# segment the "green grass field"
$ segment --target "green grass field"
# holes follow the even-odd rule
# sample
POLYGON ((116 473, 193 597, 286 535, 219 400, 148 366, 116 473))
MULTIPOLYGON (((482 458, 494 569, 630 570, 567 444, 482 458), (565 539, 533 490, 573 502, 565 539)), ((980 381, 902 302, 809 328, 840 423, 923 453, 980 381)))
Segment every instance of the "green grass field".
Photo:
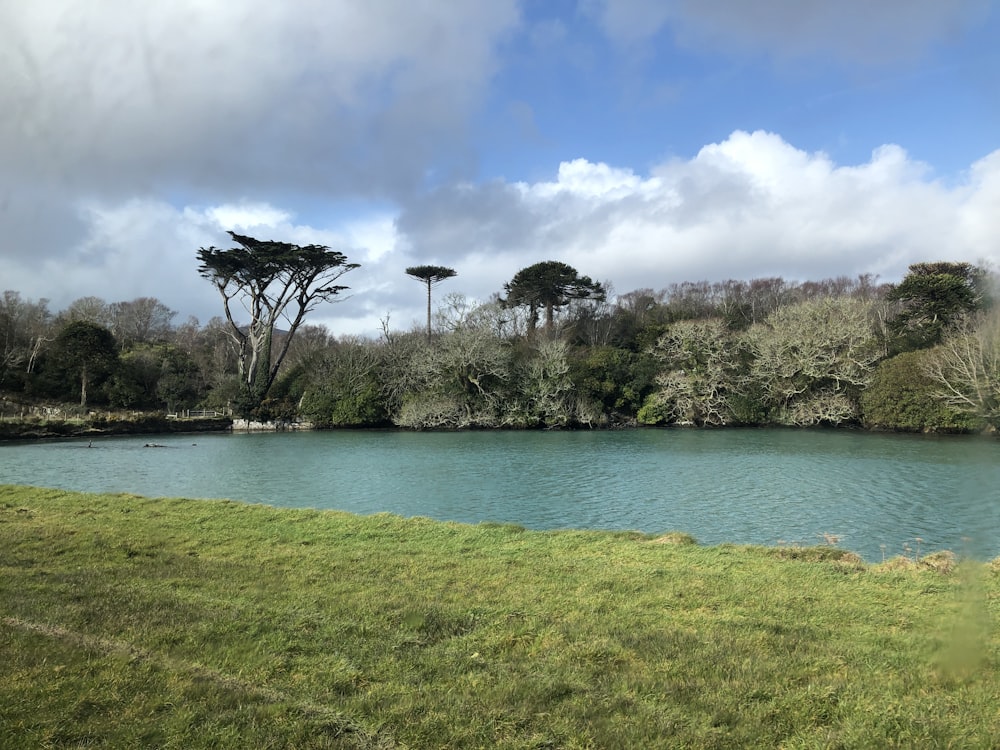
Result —
POLYGON ((1000 564, 951 561, 947 555, 869 565, 833 548, 698 547, 681 535, 661 537, 633 533, 531 532, 512 526, 455 524, 378 515, 368 517, 227 502, 88 494, 0 485, 0 748, 672 748, 996 748, 1000 740, 1000 564))

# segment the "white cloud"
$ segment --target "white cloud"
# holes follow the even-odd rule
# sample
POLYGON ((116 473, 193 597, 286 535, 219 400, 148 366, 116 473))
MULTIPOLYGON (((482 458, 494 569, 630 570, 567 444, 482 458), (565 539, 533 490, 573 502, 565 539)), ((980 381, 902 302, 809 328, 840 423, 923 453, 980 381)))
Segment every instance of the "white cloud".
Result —
POLYGON ((542 198, 551 198, 562 193, 584 198, 607 200, 628 195, 651 188, 655 189, 657 181, 655 179, 645 184, 629 169, 614 168, 604 163, 592 163, 581 157, 572 161, 560 163, 556 182, 528 184, 521 183, 517 186, 525 193, 542 198))
POLYGON ((371 263, 381 261, 396 250, 400 240, 395 225, 395 217, 388 214, 377 214, 348 222, 344 227, 345 234, 349 239, 349 246, 360 248, 364 254, 358 261, 371 263))
POLYGON ((961 197, 954 230, 956 235, 970 246, 969 260, 993 263, 994 268, 1000 268, 1000 221, 997 209, 1000 204, 1000 149, 973 164, 968 174, 966 184, 955 190, 961 197))
POLYGON ((892 144, 876 149, 867 163, 839 167, 824 153, 805 153, 770 132, 737 132, 723 142, 706 146, 693 158, 660 164, 647 176, 581 159, 562 164, 555 181, 513 185, 496 184, 439 191, 400 216, 399 229, 413 246, 432 246, 455 264, 465 289, 480 299, 497 290, 520 268, 545 259, 563 260, 593 278, 611 281, 619 292, 645 287, 661 288, 678 281, 782 275, 789 279, 804 280, 871 272, 893 281, 903 276, 909 263, 936 259, 998 260, 995 238, 1000 232, 1000 217, 994 212, 1000 184, 1000 151, 975 164, 964 184, 948 187, 932 178, 929 169, 892 144), (485 279, 476 263, 462 261, 473 249, 496 260, 485 279))
MULTIPOLYGON (((180 321, 192 314, 203 322, 223 312, 218 294, 209 282, 198 276, 196 251, 201 247, 233 245, 225 230, 234 229, 254 236, 279 239, 302 244, 324 244, 345 252, 350 262, 365 262, 369 252, 379 254, 386 251, 373 242, 391 240, 391 218, 388 235, 384 233, 386 218, 373 217, 367 224, 359 219, 346 226, 318 228, 293 222, 291 212, 266 204, 241 204, 178 208, 158 199, 133 199, 115 203, 90 201, 80 205, 79 214, 85 228, 84 238, 60 259, 8 259, 4 266, 4 287, 19 290, 26 298, 50 298, 54 310, 62 309, 79 296, 98 296, 110 302, 148 296, 157 298, 179 314, 180 321)), ((354 276, 344 281, 354 287, 354 276)))
POLYGON ((90 293, 118 299, 150 293, 202 318, 207 308, 192 258, 198 245, 227 243, 224 228, 340 247, 364 260, 378 260, 393 247, 392 216, 375 220, 362 211, 357 223, 323 230, 310 227, 289 208, 306 202, 335 210, 339 202, 384 204, 424 186, 430 164, 445 168, 464 164, 467 120, 475 114, 495 67, 497 42, 520 22, 516 0, 433 2, 402 0, 288 0, 178 0, 167 3, 136 3, 129 0, 47 0, 43 2, 0 2, 0 164, 0 266, 5 286, 55 301, 90 293))
POLYGON ((285 224, 294 217, 290 212, 262 203, 243 203, 234 205, 230 204, 212 207, 205 211, 206 217, 219 226, 243 233, 251 232, 257 228, 272 227, 285 224))
POLYGON ((1000 235, 1000 150, 976 162, 956 185, 936 180, 930 169, 893 144, 879 147, 864 164, 838 165, 827 154, 802 152, 774 133, 737 131, 724 141, 704 146, 693 158, 668 160, 645 173, 579 158, 560 165, 553 179, 529 183, 462 183, 418 196, 397 211, 379 205, 326 225, 299 221, 289 208, 259 201, 176 208, 163 200, 86 201, 78 211, 86 236, 59 260, 7 259, 4 284, 31 298, 50 297, 56 310, 80 296, 95 295, 111 301, 155 296, 184 317, 192 314, 204 321, 222 311, 215 290, 197 274, 196 248, 230 243, 224 231, 235 227, 256 236, 333 246, 362 266, 343 279, 351 288, 341 303, 322 307, 311 318, 339 334, 377 335, 386 317, 394 330, 422 324, 424 296, 403 271, 409 265, 438 262, 459 272, 441 293, 457 292, 484 302, 520 269, 543 260, 561 260, 622 293, 643 287, 662 288, 678 281, 740 279, 779 275, 791 280, 816 280, 834 276, 873 273, 888 281, 900 279, 910 263, 932 260, 962 260, 1000 264, 996 237, 1000 235))
MULTIPOLYGON (((693 155, 641 170, 589 151, 603 144, 578 145, 556 169, 554 152, 564 156, 562 133, 541 133, 549 94, 588 95, 562 79, 566 67, 616 70, 623 58, 593 40, 593 26, 566 12, 559 19, 514 0, 434 2, 430 0, 288 0, 180 0, 139 4, 130 0, 0 2, 0 225, 0 268, 4 286, 60 306, 87 294, 117 300, 154 295, 184 316, 210 317, 220 311, 217 294, 197 273, 196 248, 230 243, 225 230, 340 249, 363 266, 346 277, 353 297, 320 312, 335 332, 377 333, 384 316, 403 327, 423 319, 421 291, 403 272, 407 265, 435 262, 458 270, 447 289, 485 301, 522 267, 546 259, 562 260, 622 291, 691 279, 781 274, 800 279, 871 271, 895 278, 913 261, 942 258, 995 259, 1000 178, 1000 151, 973 164, 957 184, 945 184, 898 146, 882 146, 863 164, 839 165, 829 155, 796 149, 777 134, 737 132, 693 155), (551 177, 519 182, 479 177, 472 133, 497 108, 507 111, 520 136, 550 158, 551 177), (528 43, 527 59, 507 60, 512 75, 493 79, 501 55, 520 50, 528 43)), ((980 1, 888 0, 884 3, 765 0, 752 4, 721 0, 584 0, 581 6, 616 40, 633 45, 662 32, 712 50, 766 50, 783 59, 816 53, 860 62, 881 51, 893 61, 919 52, 984 9, 980 1)), ((589 143, 588 122, 567 120, 575 144, 589 143)), ((661 144, 643 144, 646 153, 664 153, 674 136, 667 131, 661 144)), ((537 162, 516 174, 540 174, 537 162)))

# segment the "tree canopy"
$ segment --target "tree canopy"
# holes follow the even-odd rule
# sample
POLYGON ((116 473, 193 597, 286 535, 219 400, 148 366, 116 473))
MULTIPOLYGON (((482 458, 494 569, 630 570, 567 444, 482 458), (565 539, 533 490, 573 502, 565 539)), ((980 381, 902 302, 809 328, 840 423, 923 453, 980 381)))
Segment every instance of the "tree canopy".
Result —
MULTIPOLYGON (((456 292, 440 299, 432 323, 433 341, 420 330, 392 333, 385 318, 382 338, 336 336, 303 314, 345 289, 336 278, 357 266, 325 247, 261 241, 233 234, 234 248, 202 248, 200 271, 221 292, 227 310, 202 325, 195 317, 174 325, 174 312, 153 297, 117 302, 83 296, 58 312, 9 290, 0 296, 0 387, 6 413, 14 402, 22 418, 49 412, 48 398, 133 410, 202 408, 264 420, 304 418, 320 425, 426 428, 511 428, 645 424, 750 425, 862 424, 881 429, 974 430, 1000 427, 997 307, 991 305, 1000 282, 996 273, 963 263, 920 263, 897 285, 876 284, 870 275, 791 283, 780 278, 672 283, 661 290, 643 289, 600 303, 605 289, 564 264, 549 261, 525 268, 495 298, 482 303, 456 292), (545 308, 548 335, 531 335, 545 308)), ((408 275, 430 288, 457 273, 445 266, 407 267, 408 275)))
POLYGON ((222 296, 230 334, 239 346, 239 371, 243 401, 239 406, 246 415, 261 405, 274 382, 294 334, 308 313, 320 302, 331 300, 349 287, 334 283, 344 274, 360 266, 356 263, 348 263, 345 254, 321 245, 298 245, 270 240, 262 241, 230 231, 230 235, 239 247, 224 249, 213 247, 198 249, 199 273, 214 284, 222 296), (272 353, 275 329, 280 318, 288 324, 276 352, 272 353), (244 326, 235 316, 234 305, 237 300, 251 318, 244 326))
POLYGON ((79 320, 70 323, 59 332, 54 343, 54 359, 61 367, 76 374, 80 385, 80 406, 87 407, 88 388, 94 380, 108 374, 117 363, 117 345, 111 332, 99 325, 83 320, 79 320))
POLYGON ((903 309, 893 322, 893 330, 903 340, 903 349, 922 348, 935 345, 942 340, 945 330, 963 316, 981 309, 985 298, 986 271, 969 263, 949 262, 930 262, 910 265, 908 275, 888 293, 888 300, 903 302, 903 309))
POLYGON ((409 276, 426 284, 427 294, 427 335, 429 340, 431 336, 431 291, 433 286, 449 278, 456 277, 457 273, 454 269, 442 266, 432 265, 420 265, 406 268, 405 273, 409 276))
POLYGON ((574 299, 585 299, 604 300, 607 292, 601 284, 593 281, 588 276, 580 276, 577 270, 567 264, 556 261, 544 261, 525 268, 517 272, 510 282, 503 285, 507 295, 503 302, 507 307, 524 306, 529 307, 529 327, 533 330, 537 324, 538 313, 539 309, 545 309, 545 329, 551 333, 555 309, 566 306, 574 299))

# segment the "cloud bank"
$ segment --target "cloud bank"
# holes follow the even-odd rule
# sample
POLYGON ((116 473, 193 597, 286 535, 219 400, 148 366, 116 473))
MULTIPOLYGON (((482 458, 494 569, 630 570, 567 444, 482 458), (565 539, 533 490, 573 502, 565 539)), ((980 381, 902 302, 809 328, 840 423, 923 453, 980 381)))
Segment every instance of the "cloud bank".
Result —
MULTIPOLYGON (((790 135, 754 129, 714 108, 689 127, 730 134, 718 141, 666 159, 648 155, 670 153, 670 132, 622 165, 599 149, 628 122, 606 123, 590 140, 583 137, 586 122, 558 120, 582 144, 507 178, 480 173, 484 152, 498 143, 538 140, 538 154, 550 146, 535 118, 537 100, 556 89, 491 89, 501 70, 516 68, 519 38, 536 52, 512 80, 543 79, 557 88, 587 65, 616 66, 623 49, 674 45, 722 56, 724 66, 757 55, 777 60, 832 59, 851 65, 899 63, 925 53, 975 23, 990 7, 986 0, 582 0, 559 17, 515 0, 177 0, 169 3, 0 0, 0 287, 64 307, 76 297, 101 296, 109 301, 151 296, 203 322, 222 310, 210 284, 197 276, 196 249, 229 242, 225 230, 301 243, 326 243, 363 267, 343 278, 353 289, 349 300, 322 309, 314 316, 336 332, 376 335, 387 315, 394 327, 407 327, 422 320, 422 290, 403 274, 407 265, 434 263, 455 267, 458 275, 440 288, 485 301, 521 268, 543 260, 561 260, 623 292, 677 281, 781 275, 794 280, 863 273, 895 280, 908 263, 940 258, 998 263, 1000 152, 986 154, 960 174, 939 175, 897 145, 880 145, 860 164, 805 150, 790 135), (485 128, 479 118, 505 110, 522 135, 485 128)), ((668 75, 635 88, 653 91, 668 75)), ((675 63, 681 54, 671 46, 664 60, 675 63)), ((625 63, 622 75, 647 74, 625 63)))
POLYGON ((872 272, 887 281, 900 279, 910 263, 928 260, 963 260, 1000 264, 995 238, 1000 235, 1000 150, 973 164, 959 184, 945 184, 898 146, 882 146, 862 165, 836 165, 824 153, 805 153, 772 133, 736 131, 723 142, 707 145, 690 159, 668 161, 641 175, 631 170, 579 159, 561 164, 551 181, 451 185, 423 194, 397 210, 320 227, 300 222, 290 208, 263 203, 224 204, 178 209, 156 200, 88 204, 81 215, 87 240, 39 277, 23 267, 11 286, 27 293, 69 300, 90 292, 111 300, 155 295, 175 310, 206 320, 220 311, 212 287, 196 275, 195 249, 220 242, 225 229, 301 243, 323 243, 341 250, 363 267, 343 279, 352 288, 351 297, 314 314, 335 332, 376 336, 386 316, 396 328, 419 324, 422 314, 422 292, 404 275, 405 266, 423 263, 447 264, 459 274, 440 289, 485 301, 521 268, 542 260, 561 260, 622 293, 641 288, 659 289, 680 281, 740 279, 777 275, 796 281, 872 272), (72 280, 63 288, 52 288, 51 278, 72 280))

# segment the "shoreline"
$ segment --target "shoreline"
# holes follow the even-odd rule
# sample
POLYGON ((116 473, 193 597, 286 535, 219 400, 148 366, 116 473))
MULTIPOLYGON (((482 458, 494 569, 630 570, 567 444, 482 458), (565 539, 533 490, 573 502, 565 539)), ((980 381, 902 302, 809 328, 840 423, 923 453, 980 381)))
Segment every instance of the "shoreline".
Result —
MULTIPOLYGON (((135 419, 121 419, 97 417, 85 420, 0 421, 0 444, 5 442, 122 435, 139 435, 220 432, 242 433, 322 431, 333 430, 359 431, 382 430, 423 432, 536 431, 554 430, 550 427, 512 428, 482 427, 446 428, 417 430, 392 425, 378 426, 326 426, 307 421, 282 420, 265 422, 231 417, 175 418, 159 415, 150 415, 135 419)), ((816 425, 797 427, 782 425, 737 425, 714 427, 701 427, 690 425, 645 425, 634 423, 627 424, 615 424, 596 427, 562 427, 559 431, 684 430, 754 430, 758 429, 851 431, 870 434, 922 435, 932 437, 954 437, 984 436, 1000 439, 1000 432, 990 429, 979 431, 937 430, 898 430, 852 424, 848 425, 816 425)))
POLYGON ((230 432, 233 428, 233 420, 229 418, 201 418, 180 420, 157 416, 151 416, 136 420, 113 420, 97 418, 79 422, 56 421, 36 422, 0 422, 0 443, 5 442, 119 435, 179 434, 185 433, 230 432))

